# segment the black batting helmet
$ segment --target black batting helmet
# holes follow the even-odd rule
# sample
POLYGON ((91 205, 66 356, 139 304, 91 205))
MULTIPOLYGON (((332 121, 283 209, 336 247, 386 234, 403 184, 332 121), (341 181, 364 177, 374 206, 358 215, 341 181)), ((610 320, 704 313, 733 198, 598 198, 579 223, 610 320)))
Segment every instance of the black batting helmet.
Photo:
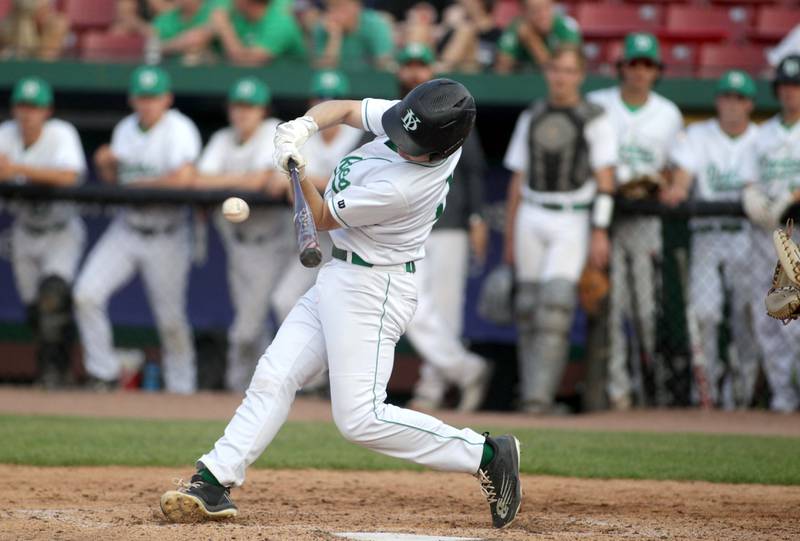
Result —
POLYGON ((432 159, 444 159, 457 150, 463 143, 469 134, 475 122, 476 108, 474 99, 470 93, 462 84, 448 79, 440 78, 423 83, 414 88, 406 97, 383 114, 382 123, 390 140, 402 151, 413 156, 433 154, 432 159))
POLYGON ((784 84, 800 85, 800 55, 796 54, 790 54, 782 59, 776 69, 775 76, 773 83, 773 90, 776 91, 779 85, 784 84))

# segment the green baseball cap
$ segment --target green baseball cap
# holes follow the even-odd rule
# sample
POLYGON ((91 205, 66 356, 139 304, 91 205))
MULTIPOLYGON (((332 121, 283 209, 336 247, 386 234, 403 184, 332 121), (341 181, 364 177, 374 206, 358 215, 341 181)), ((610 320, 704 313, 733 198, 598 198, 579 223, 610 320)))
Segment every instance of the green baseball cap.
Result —
POLYGON ((420 62, 426 65, 430 65, 434 63, 435 59, 433 52, 428 46, 420 43, 408 43, 397 55, 397 62, 401 65, 407 64, 415 61, 420 62))
POLYGON ((271 93, 267 85, 261 80, 255 77, 249 76, 237 80, 231 88, 228 95, 228 103, 237 103, 263 107, 269 104, 271 100, 271 93))
POLYGON ((737 94, 751 99, 755 97, 756 89, 753 79, 745 72, 738 70, 730 70, 724 74, 719 80, 717 84, 717 94, 737 94))
POLYGON ((168 93, 171 89, 171 80, 169 74, 158 66, 142 66, 135 69, 131 76, 129 92, 133 96, 156 96, 168 93))
POLYGON ((340 71, 332 70, 324 70, 314 74, 311 85, 311 93, 313 97, 330 99, 341 98, 348 95, 350 91, 349 81, 346 75, 340 71))
POLYGON ((53 102, 53 94, 51 86, 44 80, 38 77, 27 77, 18 81, 14 86, 11 97, 11 102, 12 106, 23 104, 32 105, 38 107, 50 107, 53 102))
POLYGON ((626 62, 638 59, 647 59, 659 64, 661 63, 661 59, 659 43, 655 36, 649 33, 632 33, 627 35, 624 40, 623 55, 623 61, 626 62))

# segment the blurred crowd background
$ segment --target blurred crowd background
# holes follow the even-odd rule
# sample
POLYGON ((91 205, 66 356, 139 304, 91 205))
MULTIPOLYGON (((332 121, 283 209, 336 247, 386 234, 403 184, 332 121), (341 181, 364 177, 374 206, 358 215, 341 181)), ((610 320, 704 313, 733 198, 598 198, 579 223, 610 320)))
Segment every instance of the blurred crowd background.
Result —
MULTIPOLYGON (((687 165, 684 126, 733 112, 744 129, 777 113, 788 133, 781 158, 790 189, 800 188, 799 76, 785 59, 800 52, 800 7, 797 2, 764 0, 646 1, 458 0, 454 1, 262 0, 0 0, 0 67, 20 76, 0 81, 0 221, 0 381, 34 383, 48 388, 143 389, 188 393, 200 389, 243 391, 261 352, 299 294, 315 276, 298 266, 284 181, 271 167, 271 129, 322 99, 400 96, 417 84, 441 74, 481 84, 477 130, 466 146, 447 206, 427 246, 428 258, 417 265, 425 303, 399 347, 389 399, 424 409, 444 408, 514 410, 548 414, 640 407, 762 407, 790 413, 800 407, 800 343, 764 314, 763 300, 774 261, 765 231, 779 223, 765 224, 742 212, 741 195, 748 179, 725 180, 724 194, 708 195, 690 181, 706 174, 687 165), (617 87, 642 101, 629 111, 662 100, 668 116, 615 128, 621 151, 612 174, 619 185, 643 176, 658 182, 619 195, 610 237, 610 266, 583 267, 556 304, 563 314, 520 313, 519 253, 509 254, 510 181, 519 170, 506 153, 521 111, 529 104, 585 83, 592 88, 617 87), (239 227, 220 220, 219 203, 234 192, 251 201, 254 216, 239 227), (639 146, 653 148, 648 124, 666 132, 650 171, 632 171, 639 146), (530 398, 536 378, 552 380, 542 400, 530 398), (47 80, 57 67, 74 69, 74 79, 60 71, 63 89, 47 80), (157 154, 164 157, 153 171, 130 166, 157 154), (45 144, 36 141, 47 130, 60 132, 45 144), (662 87, 679 94, 680 112, 662 87), (509 307, 490 306, 507 292, 509 307), (109 71, 81 71, 88 66, 108 67, 109 71), (275 74, 300 74, 296 82, 275 74), (70 121, 53 128, 55 117, 70 121)), ((345 155, 363 141, 361 134, 343 130, 320 134, 308 156, 320 190, 345 155)), ((553 213, 587 210, 549 201, 534 203, 553 213)), ((531 297, 537 306, 554 300, 538 289, 531 297)), ((325 395, 324 378, 303 392, 325 395)))

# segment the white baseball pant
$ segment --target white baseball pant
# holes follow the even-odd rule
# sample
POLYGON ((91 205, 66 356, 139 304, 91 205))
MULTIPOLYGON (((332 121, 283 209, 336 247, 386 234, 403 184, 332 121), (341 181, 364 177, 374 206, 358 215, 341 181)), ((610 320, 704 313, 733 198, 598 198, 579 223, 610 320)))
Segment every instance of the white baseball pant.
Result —
POLYGON ((76 317, 84 350, 84 361, 87 372, 92 376, 105 380, 118 379, 120 366, 114 355, 111 323, 106 309, 110 296, 130 281, 137 272, 141 273, 147 298, 155 319, 163 351, 162 365, 166 390, 178 393, 193 393, 196 388, 195 354, 192 333, 186 314, 186 294, 190 264, 189 226, 183 223, 170 233, 144 235, 131 229, 121 218, 116 218, 91 251, 76 283, 75 290, 76 317))
POLYGON ((285 421, 297 390, 327 366, 330 375, 331 403, 334 422, 346 439, 387 455, 408 460, 439 470, 475 473, 480 465, 485 437, 469 429, 457 430, 428 415, 386 404, 386 386, 393 369, 395 345, 414 313, 417 295, 414 275, 403 272, 403 266, 365 268, 333 259, 321 269, 316 284, 302 297, 281 326, 274 340, 259 361, 255 374, 242 403, 213 449, 199 459, 223 485, 243 485, 247 467, 262 454, 285 421))
POLYGON ((757 277, 754 282, 753 317, 756 333, 763 357, 764 368, 772 394, 770 408, 776 411, 788 412, 797 410, 800 405, 800 390, 792 379, 800 376, 800 324, 794 323, 785 326, 767 315, 764 300, 766 294, 769 289, 777 259, 772 240, 772 233, 755 226, 752 229, 753 238, 751 264, 757 277))
POLYGON ((227 389, 241 391, 246 389, 252 377, 258 357, 269 342, 270 336, 267 326, 270 296, 284 273, 293 254, 293 241, 284 210, 261 209, 256 211, 262 213, 275 213, 274 220, 264 220, 266 228, 258 231, 258 240, 236 235, 236 226, 225 220, 220 213, 216 215, 216 223, 226 249, 227 261, 227 274, 231 299, 234 310, 234 319, 228 333, 228 350, 225 381, 227 389))
POLYGON ((758 350, 751 317, 751 304, 753 296, 751 237, 747 224, 741 224, 741 231, 724 231, 713 219, 695 223, 691 241, 689 298, 690 308, 697 319, 700 332, 699 341, 711 380, 711 399, 729 409, 748 406, 752 398, 758 370, 758 350), (732 335, 732 346, 729 350, 729 369, 727 375, 720 360, 718 328, 723 318, 723 307, 726 288, 730 292, 731 302, 730 324, 732 335), (716 383, 722 383, 722 393, 718 395, 716 383))
POLYGON ((619 400, 629 396, 631 391, 631 380, 627 366, 628 347, 625 321, 633 322, 636 314, 641 335, 637 337, 650 359, 654 359, 656 334, 656 308, 655 301, 656 270, 655 261, 661 257, 662 247, 660 218, 646 217, 623 218, 612 228, 610 270, 611 276, 609 326, 608 394, 611 400, 619 400))
POLYGON ((426 257, 417 264, 417 281, 419 293, 419 300, 416 312, 406 331, 408 338, 423 360, 419 379, 415 389, 415 396, 436 403, 441 402, 447 390, 448 384, 468 385, 475 373, 482 370, 485 361, 464 347, 460 339, 463 325, 463 311, 469 253, 469 244, 467 231, 460 229, 433 230, 425 245, 426 257))
POLYGON ((85 225, 79 217, 72 217, 62 230, 40 234, 31 233, 17 220, 12 228, 11 243, 11 259, 15 282, 21 299, 27 306, 35 301, 40 281, 47 276, 57 275, 68 283, 73 282, 84 247, 86 238, 85 225))

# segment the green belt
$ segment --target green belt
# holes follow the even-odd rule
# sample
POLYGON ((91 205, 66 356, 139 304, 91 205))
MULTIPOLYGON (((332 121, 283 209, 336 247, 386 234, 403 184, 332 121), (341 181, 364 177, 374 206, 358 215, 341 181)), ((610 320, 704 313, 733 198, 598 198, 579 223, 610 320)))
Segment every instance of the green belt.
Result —
POLYGON ((743 230, 743 225, 739 224, 723 224, 719 225, 707 225, 699 226, 691 228, 691 233, 721 232, 738 232, 743 230))
MULTIPOLYGON (((350 263, 361 266, 370 268, 374 267, 374 265, 366 261, 354 252, 350 252, 350 263)), ((343 261, 348 262, 348 252, 333 245, 332 252, 332 257, 343 261)), ((416 268, 414 260, 403 264, 406 272, 411 273, 415 273, 416 268)))
POLYGON ((550 210, 555 210, 559 211, 568 210, 587 210, 591 207, 591 203, 570 204, 548 203, 533 203, 543 208, 550 210))

